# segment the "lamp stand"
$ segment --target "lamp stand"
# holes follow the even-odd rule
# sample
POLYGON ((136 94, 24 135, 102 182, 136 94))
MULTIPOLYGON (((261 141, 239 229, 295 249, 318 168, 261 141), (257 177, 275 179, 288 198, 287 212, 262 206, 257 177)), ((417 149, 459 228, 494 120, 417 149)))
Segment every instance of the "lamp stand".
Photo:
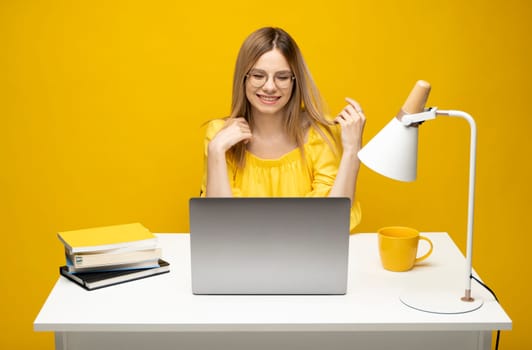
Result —
POLYGON ((405 289, 400 296, 400 299, 402 303, 416 310, 432 313, 443 314, 458 314, 470 312, 479 309, 483 304, 483 300, 478 298, 467 301, 462 300, 459 290, 447 287, 438 288, 434 287, 427 288, 425 287, 421 287, 417 289, 405 289))
MULTIPOLYGON (((432 290, 428 290, 424 288, 405 290, 400 298, 403 303, 408 306, 418 310, 434 313, 452 314, 457 313, 464 313, 476 310, 482 306, 483 300, 475 300, 471 295, 473 230, 474 214, 475 178, 477 129, 474 119, 468 114, 462 111, 450 110, 438 110, 434 108, 428 111, 440 115, 454 117, 461 117, 467 120, 470 126, 471 133, 470 142, 469 190, 468 205, 467 234, 466 260, 465 283, 465 292, 461 298, 454 290, 446 290, 446 288, 432 288, 432 290)), ((412 114, 411 121, 402 121, 405 123, 418 123, 429 119, 433 119, 435 116, 422 117, 420 122, 419 115, 412 114)))

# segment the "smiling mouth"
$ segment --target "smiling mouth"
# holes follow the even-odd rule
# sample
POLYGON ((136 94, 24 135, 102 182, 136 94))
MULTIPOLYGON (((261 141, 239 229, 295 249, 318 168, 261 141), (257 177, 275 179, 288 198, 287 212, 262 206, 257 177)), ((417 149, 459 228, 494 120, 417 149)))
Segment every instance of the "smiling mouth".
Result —
POLYGON ((281 97, 277 96, 273 96, 261 95, 257 94, 258 98, 264 103, 269 104, 273 104, 277 102, 281 97))

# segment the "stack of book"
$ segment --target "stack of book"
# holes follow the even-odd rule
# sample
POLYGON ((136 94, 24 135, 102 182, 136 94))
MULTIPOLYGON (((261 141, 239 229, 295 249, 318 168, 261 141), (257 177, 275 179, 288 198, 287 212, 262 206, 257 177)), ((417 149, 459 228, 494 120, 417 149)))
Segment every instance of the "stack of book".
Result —
POLYGON ((162 252, 158 244, 156 236, 138 222, 130 224, 117 225, 68 231, 58 233, 58 237, 65 247, 66 265, 60 267, 60 274, 82 286, 86 289, 91 290, 159 274, 169 272, 169 264, 161 258, 162 252))

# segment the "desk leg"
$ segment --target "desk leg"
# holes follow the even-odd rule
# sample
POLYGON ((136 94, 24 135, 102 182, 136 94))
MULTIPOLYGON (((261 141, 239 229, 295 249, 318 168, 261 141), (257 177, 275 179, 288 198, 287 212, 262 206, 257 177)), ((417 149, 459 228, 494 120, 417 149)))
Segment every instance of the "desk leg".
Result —
POLYGON ((67 350, 67 333, 63 332, 56 332, 54 333, 55 341, 55 350, 67 350))
POLYGON ((478 349, 481 350, 491 350, 492 340, 492 332, 490 331, 479 331, 478 334, 478 349))

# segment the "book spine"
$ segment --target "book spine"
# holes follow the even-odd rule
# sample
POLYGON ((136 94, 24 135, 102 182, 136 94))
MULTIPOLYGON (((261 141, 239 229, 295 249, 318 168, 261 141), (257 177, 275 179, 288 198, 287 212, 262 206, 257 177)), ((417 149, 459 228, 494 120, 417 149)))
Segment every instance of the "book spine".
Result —
POLYGON ((150 260, 159 259, 162 255, 160 247, 156 249, 136 251, 121 253, 88 254, 77 254, 69 255, 68 257, 76 268, 91 267, 114 265, 137 263, 150 260))

